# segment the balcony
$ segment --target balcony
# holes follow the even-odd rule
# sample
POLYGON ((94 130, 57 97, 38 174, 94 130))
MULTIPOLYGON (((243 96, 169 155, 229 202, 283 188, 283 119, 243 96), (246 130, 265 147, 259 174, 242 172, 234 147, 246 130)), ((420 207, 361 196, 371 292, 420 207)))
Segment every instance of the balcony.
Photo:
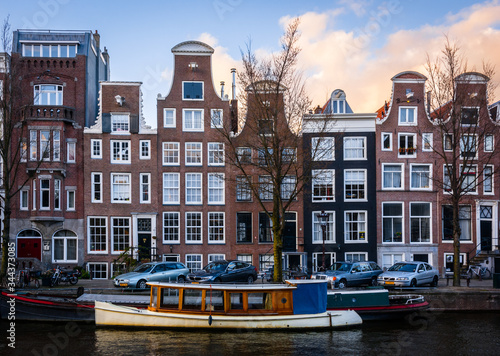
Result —
POLYGON ((53 119, 66 120, 75 121, 75 109, 71 107, 61 106, 43 106, 38 105, 25 108, 23 113, 25 118, 30 119, 53 119))

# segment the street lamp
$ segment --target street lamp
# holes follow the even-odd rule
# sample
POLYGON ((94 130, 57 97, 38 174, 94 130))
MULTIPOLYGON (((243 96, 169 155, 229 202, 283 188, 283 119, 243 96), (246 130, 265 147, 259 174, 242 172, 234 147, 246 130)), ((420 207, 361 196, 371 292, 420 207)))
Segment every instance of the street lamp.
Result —
POLYGON ((323 210, 320 214, 317 214, 318 219, 321 225, 322 231, 322 268, 324 272, 325 270, 325 243, 327 226, 328 222, 329 214, 327 213, 323 210))

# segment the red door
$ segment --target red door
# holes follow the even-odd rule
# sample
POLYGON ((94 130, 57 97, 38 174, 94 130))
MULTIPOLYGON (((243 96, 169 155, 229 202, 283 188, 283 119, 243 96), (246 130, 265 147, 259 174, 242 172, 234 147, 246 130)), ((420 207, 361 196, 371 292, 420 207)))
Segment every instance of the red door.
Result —
POLYGON ((41 260, 41 238, 17 238, 17 258, 36 258, 41 260))

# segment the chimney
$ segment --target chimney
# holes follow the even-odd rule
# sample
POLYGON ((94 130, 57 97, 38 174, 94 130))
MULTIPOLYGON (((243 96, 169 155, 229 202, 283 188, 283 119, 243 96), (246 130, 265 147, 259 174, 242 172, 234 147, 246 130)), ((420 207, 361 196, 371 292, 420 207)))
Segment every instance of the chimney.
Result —
POLYGON ((427 103, 426 102, 427 106, 427 113, 429 114, 431 110, 431 91, 427 91, 426 99, 427 103))
POLYGON ((93 36, 96 44, 96 50, 98 51, 100 48, 100 35, 99 35, 97 30, 96 30, 93 36))
POLYGON ((315 108, 314 113, 315 114, 320 114, 322 113, 322 109, 319 105, 315 108))
POLYGON ((224 99, 224 88, 225 82, 223 81, 220 82, 221 88, 221 98, 224 99))
POLYGON ((235 94, 236 88, 236 69, 234 68, 231 69, 232 77, 232 100, 235 100, 236 98, 236 92, 235 94))

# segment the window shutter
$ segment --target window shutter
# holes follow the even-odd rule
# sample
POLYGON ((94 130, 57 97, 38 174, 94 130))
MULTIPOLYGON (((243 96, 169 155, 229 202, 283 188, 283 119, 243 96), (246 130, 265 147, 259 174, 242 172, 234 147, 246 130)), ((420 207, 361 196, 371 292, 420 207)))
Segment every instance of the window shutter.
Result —
POLYGON ((139 116, 136 114, 131 114, 130 117, 130 133, 138 133, 139 131, 139 116))
POLYGON ((102 132, 105 133, 110 133, 111 131, 111 114, 109 113, 103 113, 102 116, 102 132))

